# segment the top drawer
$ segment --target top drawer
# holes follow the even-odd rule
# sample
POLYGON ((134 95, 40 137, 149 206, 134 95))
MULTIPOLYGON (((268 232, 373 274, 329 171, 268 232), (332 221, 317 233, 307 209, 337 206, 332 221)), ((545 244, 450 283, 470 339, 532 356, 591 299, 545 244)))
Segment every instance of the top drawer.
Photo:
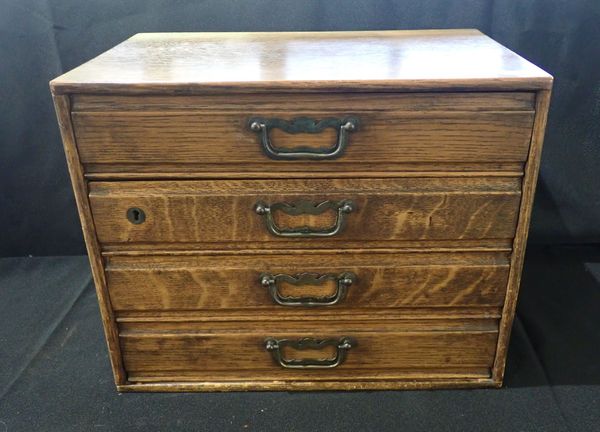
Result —
POLYGON ((117 96, 81 95, 73 97, 72 119, 81 160, 87 171, 135 171, 153 166, 161 171, 188 169, 193 166, 203 170, 240 171, 328 171, 343 165, 352 170, 374 170, 377 165, 412 164, 482 164, 522 163, 527 157, 534 115, 534 93, 509 93, 336 94, 292 95, 283 94, 212 96, 117 96))

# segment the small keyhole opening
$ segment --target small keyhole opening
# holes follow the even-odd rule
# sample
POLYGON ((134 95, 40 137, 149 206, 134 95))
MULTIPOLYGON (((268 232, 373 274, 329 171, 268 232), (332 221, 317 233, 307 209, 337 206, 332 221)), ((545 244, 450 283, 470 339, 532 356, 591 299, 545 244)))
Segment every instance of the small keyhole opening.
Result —
POLYGON ((127 210, 127 217, 130 222, 134 224, 140 224, 144 222, 145 220, 145 214, 143 210, 139 208, 134 207, 127 210))

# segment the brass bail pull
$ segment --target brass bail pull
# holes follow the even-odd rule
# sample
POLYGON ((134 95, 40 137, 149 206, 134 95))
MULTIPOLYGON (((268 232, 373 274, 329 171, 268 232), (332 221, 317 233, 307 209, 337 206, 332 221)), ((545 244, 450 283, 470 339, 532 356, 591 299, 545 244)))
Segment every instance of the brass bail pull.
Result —
POLYGON ((345 272, 338 274, 328 274, 320 275, 312 273, 303 273, 296 276, 292 276, 284 274, 273 275, 268 273, 261 274, 259 280, 260 284, 268 289, 271 297, 275 303, 283 306, 300 307, 308 307, 331 306, 340 303, 345 297, 348 289, 356 280, 356 275, 351 272, 345 272), (282 295, 279 290, 280 283, 288 283, 296 286, 307 285, 322 285, 328 281, 335 281, 336 285, 336 291, 332 295, 317 297, 295 297, 282 295))
POLYGON ((284 368, 308 368, 319 369, 334 368, 340 366, 346 359, 348 351, 352 348, 357 346, 357 341, 347 335, 338 339, 323 339, 319 340, 311 338, 304 338, 296 340, 268 338, 265 341, 265 349, 270 352, 274 361, 284 368), (295 359, 285 357, 283 351, 288 347, 296 351, 309 350, 321 350, 330 347, 334 347, 336 351, 335 357, 329 358, 295 359))
POLYGON ((263 202, 256 202, 254 209, 257 214, 264 217, 267 229, 272 235, 283 237, 331 237, 342 232, 346 224, 346 216, 350 213, 356 210, 356 206, 352 200, 332 201, 328 200, 317 204, 307 201, 300 201, 296 203, 290 203, 280 202, 269 205, 263 202), (307 214, 310 215, 319 215, 328 210, 334 210, 337 214, 337 218, 333 226, 322 229, 303 226, 295 228, 285 229, 278 227, 273 214, 276 210, 294 216, 307 214))
POLYGON ((259 134, 262 150, 268 157, 278 160, 312 160, 335 159, 343 154, 348 144, 350 134, 358 129, 359 123, 357 117, 335 118, 327 118, 320 121, 305 117, 295 118, 289 121, 277 118, 261 118, 257 117, 249 119, 248 126, 250 130, 259 134), (333 146, 322 148, 312 148, 308 146, 303 146, 291 149, 277 147, 271 142, 269 131, 274 128, 278 128, 289 134, 297 134, 301 133, 312 134, 317 134, 328 128, 333 128, 337 130, 337 139, 333 146))

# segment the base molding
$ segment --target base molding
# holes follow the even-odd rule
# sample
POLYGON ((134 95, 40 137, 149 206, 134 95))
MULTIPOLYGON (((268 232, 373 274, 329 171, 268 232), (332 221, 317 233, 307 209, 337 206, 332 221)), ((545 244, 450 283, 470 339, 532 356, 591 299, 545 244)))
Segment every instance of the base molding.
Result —
POLYGON ((117 386, 118 392, 194 392, 245 391, 334 391, 338 390, 351 391, 378 390, 408 390, 431 389, 490 388, 498 388, 502 386, 502 381, 489 378, 482 379, 450 379, 419 381, 412 380, 358 381, 321 381, 317 382, 263 381, 225 381, 203 382, 168 382, 146 383, 131 383, 117 386))

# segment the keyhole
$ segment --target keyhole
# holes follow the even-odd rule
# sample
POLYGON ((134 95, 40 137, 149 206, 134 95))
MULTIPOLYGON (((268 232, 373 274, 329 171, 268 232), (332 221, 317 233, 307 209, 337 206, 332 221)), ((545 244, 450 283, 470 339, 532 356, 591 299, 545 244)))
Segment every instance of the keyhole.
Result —
POLYGON ((145 220, 145 214, 143 210, 139 208, 135 207, 134 207, 127 209, 127 218, 131 223, 136 224, 140 224, 144 222, 145 220))

